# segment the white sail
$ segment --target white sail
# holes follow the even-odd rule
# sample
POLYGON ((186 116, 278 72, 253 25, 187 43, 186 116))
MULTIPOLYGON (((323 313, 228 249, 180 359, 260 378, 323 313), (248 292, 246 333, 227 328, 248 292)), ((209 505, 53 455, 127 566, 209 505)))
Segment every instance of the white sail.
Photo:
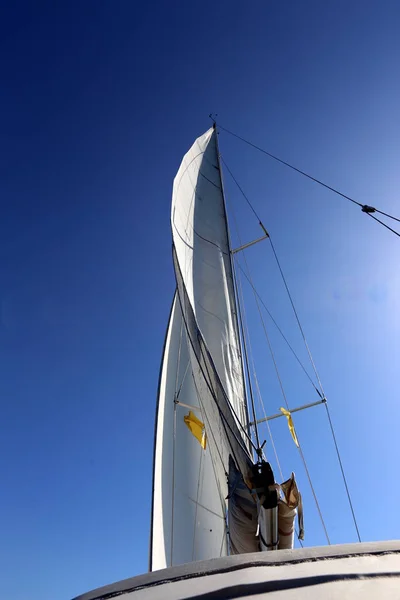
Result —
POLYGON ((210 454, 209 447, 204 449, 188 428, 183 418, 192 411, 202 421, 202 415, 194 386, 185 331, 179 301, 175 296, 173 303, 165 344, 160 376, 158 408, 156 420, 155 452, 154 461, 152 522, 150 552, 150 569, 155 570, 184 563, 227 554, 227 545, 225 515, 225 501, 218 489, 210 454))
POLYGON ((195 560, 227 555, 226 522, 226 498, 228 494, 228 475, 232 463, 245 476, 250 472, 252 463, 247 434, 247 419, 233 283, 228 235, 215 132, 211 129, 197 140, 184 158, 174 181, 171 219, 174 247, 174 263, 177 282, 177 289, 167 333, 160 380, 155 447, 151 547, 151 570, 195 560), (190 430, 190 413, 205 426, 207 444, 205 449, 201 446, 202 439, 190 430))
POLYGON ((176 252, 176 259, 194 316, 211 356, 222 385, 242 425, 247 427, 247 420, 239 339, 237 328, 236 310, 227 224, 218 155, 216 130, 212 128, 198 138, 184 157, 174 181, 171 218, 173 241, 176 252))

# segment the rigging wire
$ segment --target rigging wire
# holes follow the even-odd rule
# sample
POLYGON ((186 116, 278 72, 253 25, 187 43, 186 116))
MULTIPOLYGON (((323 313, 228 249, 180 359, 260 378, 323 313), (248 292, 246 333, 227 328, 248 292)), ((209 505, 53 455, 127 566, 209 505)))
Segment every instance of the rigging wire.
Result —
MULTIPOLYGON (((253 415, 253 420, 256 421, 256 417, 254 399, 247 354, 246 341, 244 336, 240 305, 238 305, 238 314, 234 314, 238 331, 238 335, 239 349, 240 347, 240 332, 242 336, 243 342, 244 355, 248 385, 253 415)), ((221 160, 221 155, 218 142, 218 136, 216 136, 217 161, 219 172, 225 217, 226 234, 228 243, 228 249, 230 246, 230 239, 226 208, 226 200, 225 196, 223 175, 220 162, 221 160)), ((229 251, 229 261, 231 269, 234 292, 238 295, 235 266, 233 256, 229 251)), ((256 426, 255 431, 256 442, 257 446, 256 453, 259 456, 261 452, 260 443, 258 433, 258 429, 256 426)), ((248 430, 248 434, 251 439, 251 433, 249 425, 249 419, 247 403, 245 399, 244 404, 248 430)), ((242 357, 240 361, 241 365, 244 385, 246 380, 244 374, 242 357)), ((246 388, 244 388, 245 397, 246 399, 246 388)), ((216 127, 215 120, 214 122, 214 127, 216 127)))
POLYGON ((316 386, 310 375, 301 361, 293 348, 276 321, 263 300, 247 275, 244 271, 241 265, 238 262, 238 266, 252 288, 255 295, 257 295, 260 302, 285 342, 300 366, 305 374, 309 380, 311 384, 321 399, 323 398, 319 390, 316 386))
POLYGON ((347 481, 341 459, 334 429, 329 410, 328 404, 329 403, 325 402, 325 406, 330 427, 335 447, 337 456, 341 471, 343 480, 345 487, 348 500, 352 515, 355 528, 357 533, 358 540, 361 544, 361 538, 352 502, 351 497, 348 486, 347 481))
MULTIPOLYGON (((260 456, 261 448, 258 430, 257 420, 255 406, 254 398, 251 381, 249 365, 247 349, 246 344, 246 340, 244 332, 241 309, 239 302, 238 305, 238 314, 241 332, 243 344, 244 353, 246 369, 247 376, 249 387, 253 418, 255 433, 257 449, 256 450, 257 455, 260 456)), ((236 291, 236 295, 238 296, 236 277, 234 279, 236 291)))
MULTIPOLYGON (((295 307, 285 278, 278 258, 270 235, 267 233, 274 255, 290 301, 306 348, 308 355, 321 391, 323 398, 323 392, 321 383, 311 353, 295 307)), ((264 231, 266 230, 258 214, 247 196, 225 161, 223 161, 228 171, 232 177, 239 190, 249 206, 264 231)), ((250 282, 253 287, 252 283, 250 282)))
MULTIPOLYGON (((284 401, 288 411, 289 409, 289 405, 280 374, 275 356, 262 314, 261 309, 259 305, 257 296, 255 295, 256 302, 258 311, 271 356, 284 401)), ((298 435, 297 434, 298 445, 298 449, 302 460, 317 509, 324 532, 329 546, 330 544, 330 540, 322 513, 316 493, 315 489, 312 482, 310 472, 309 472, 305 457, 302 450, 298 435)), ((247 262, 243 254, 246 266, 247 266, 247 262)))
MULTIPOLYGON (((240 294, 237 289, 238 305, 243 307, 243 319, 245 331, 247 335, 247 341, 249 349, 249 354, 252 365, 254 379, 258 397, 265 419, 265 421, 278 468, 282 482, 284 478, 271 428, 268 421, 266 412, 260 389, 254 360, 246 315, 242 283, 240 278, 237 278, 238 284, 237 284, 240 289, 240 294)), ((238 237, 239 243, 242 244, 236 217, 236 216, 233 210, 232 211, 233 218, 238 237)), ((305 547, 299 536, 299 532, 295 528, 296 535, 301 547, 305 547)), ((246 277, 250 281, 237 259, 237 264, 242 272, 246 277)), ((255 428, 258 427, 256 415, 254 410, 254 424, 255 428)), ((250 277, 250 271, 244 255, 246 266, 250 277)), ((254 293, 257 293, 253 285, 252 286, 254 293)), ((243 333, 244 340, 246 336, 243 333)))
MULTIPOLYGON (((289 410, 289 405, 283 385, 269 336, 266 327, 258 299, 258 295, 254 294, 255 299, 260 318, 271 356, 284 401, 288 410, 289 410)), ((300 441, 298 440, 299 445, 298 448, 315 502, 328 544, 330 545, 330 540, 322 513, 314 487, 311 478, 304 455, 301 448, 300 441)), ((262 224, 262 223, 250 201, 245 194, 242 188, 238 185, 240 191, 245 198, 259 222, 261 226, 265 229, 262 224)), ((249 273, 247 261, 243 251, 243 255, 246 267, 249 273)), ((224 163, 227 168, 229 173, 232 175, 232 173, 224 160, 224 163)), ((238 184, 236 178, 234 178, 235 183, 238 184)), ((251 276, 249 276, 250 281, 252 282, 251 276)), ((254 284, 251 285, 254 291, 254 284)))
POLYGON ((321 381, 312 356, 311 351, 307 342, 305 334, 303 329, 296 309, 285 277, 272 241, 271 237, 269 237, 270 244, 278 267, 293 310, 299 329, 313 369, 323 398, 325 397, 324 394, 321 381))
MULTIPOLYGON (((396 235, 400 237, 400 233, 396 231, 379 219, 375 217, 369 212, 366 213, 373 219, 395 234, 396 235)), ((400 220, 394 217, 390 217, 398 221, 400 221, 400 220)), ((375 212, 379 212, 381 211, 377 211, 375 212)), ((381 213, 384 214, 386 213, 381 213)))
MULTIPOLYGON (((400 223, 400 219, 376 208, 362 203, 347 195, 341 192, 337 189, 327 184, 315 177, 287 162, 237 134, 218 124, 218 128, 233 136, 276 161, 305 177, 356 205, 360 207, 363 212, 371 217, 396 235, 400 237, 400 233, 396 231, 383 222, 372 215, 371 213, 378 213, 396 221, 400 223)), ((256 214, 253 208, 252 209, 255 214, 256 214)))
MULTIPOLYGON (((240 347, 240 329, 242 334, 244 354, 249 391, 254 421, 255 419, 255 407, 251 380, 248 362, 246 345, 243 333, 243 326, 241 316, 240 306, 238 306, 238 314, 234 314, 238 331, 238 335, 239 349, 240 347)), ((226 200, 225 196, 223 175, 220 162, 221 160, 221 154, 219 149, 218 136, 216 136, 216 141, 217 163, 220 178, 221 188, 225 218, 226 233, 228 245, 228 250, 230 247, 230 239, 228 223, 226 211, 226 200)), ((234 291, 237 297, 237 286, 235 268, 232 254, 229 251, 229 261, 231 269, 234 291)), ((256 454, 259 456, 261 452, 258 433, 258 428, 255 429, 256 445, 257 443, 256 454)), ((251 434, 249 425, 248 410, 247 403, 245 400, 244 404, 248 430, 248 435, 251 439, 251 434)), ((245 385, 245 379, 243 369, 243 363, 241 359, 241 364, 243 379, 245 385)), ((214 120, 214 128, 216 128, 216 124, 214 120)), ((244 389, 244 393, 246 394, 246 389, 244 389)), ((242 425, 241 420, 240 423, 242 425)))
POLYGON ((380 210, 375 208, 374 211, 385 216, 394 220, 398 222, 400 222, 400 219, 391 215, 380 210))
MULTIPOLYGON (((259 303, 258 296, 254 293, 255 300, 265 336, 267 341, 271 356, 284 400, 287 408, 289 411, 289 406, 286 395, 273 350, 259 303)), ((304 455, 301 448, 299 440, 298 441, 299 444, 298 448, 315 502, 328 544, 330 545, 330 540, 322 513, 314 487, 311 478, 304 455)), ((251 282, 253 291, 255 289, 251 276, 250 271, 244 251, 243 252, 243 257, 247 271, 251 282)), ((242 189, 240 188, 241 192, 244 193, 242 189)), ((262 221, 259 219, 260 225, 262 221)), ((256 214, 255 210, 252 211, 256 214)), ((224 163, 226 165, 225 160, 224 163)), ((256 418, 255 423, 256 425, 256 418)))
MULTIPOLYGON (((326 399, 321 380, 314 361, 292 297, 272 240, 268 233, 268 237, 279 270, 293 310, 306 349, 320 389, 320 391, 316 388, 321 398, 326 399)), ((326 400, 325 404, 329 423, 342 476, 343 481, 355 528, 357 533, 358 541, 361 542, 361 538, 355 513, 340 453, 338 446, 334 429, 328 406, 326 400)), ((224 163, 243 196, 262 227, 264 231, 266 231, 259 216, 241 187, 224 161, 224 163)), ((370 211, 363 211, 382 224, 390 229, 387 225, 377 219, 372 215, 370 211)), ((299 450, 302 457, 307 474, 308 472, 303 453, 299 445, 299 450)), ((284 392, 282 384, 281 387, 288 410, 289 408, 284 392)), ((347 198, 358 204, 360 204, 350 198, 347 198)), ((309 477, 310 486, 312 487, 311 480, 309 477)), ((278 374, 278 379, 281 385, 281 381, 278 374)), ((399 235, 394 230, 390 230, 399 235)), ((316 496, 314 497, 317 504, 316 496)), ((321 183, 317 179, 317 183, 321 183)), ((333 188, 329 188, 335 191, 333 188)))
MULTIPOLYGON (((321 381, 308 344, 296 309, 283 272, 282 268, 271 239, 269 238, 274 255, 286 289, 302 336, 316 377, 321 390, 322 397, 325 398, 325 395, 321 381)), ((341 473, 346 492, 347 497, 358 539, 361 543, 361 538, 355 513, 343 465, 340 454, 332 421, 331 419, 327 402, 325 402, 326 410, 329 423, 341 473)))
MULTIPOLYGON (((272 446, 282 481, 284 478, 271 430, 267 418, 267 416, 264 404, 262 400, 261 392, 259 387, 257 375, 255 367, 254 357, 252 350, 248 326, 246 315, 242 283, 240 278, 238 278, 238 287, 240 287, 240 294, 238 291, 238 305, 243 307, 244 338, 247 333, 247 341, 249 348, 249 354, 252 365, 253 375, 255 382, 259 401, 263 410, 264 416, 272 446)), ((240 236, 236 218, 234 211, 232 210, 233 219, 239 240, 240 240, 240 236)), ((256 414, 254 414, 253 419, 254 427, 258 427, 256 414)), ((241 267, 238 261, 236 262, 241 269, 241 267)))
MULTIPOLYGON (((203 359, 206 372, 201 364, 193 346, 193 343, 190 334, 188 336, 193 349, 197 358, 197 362, 211 396, 216 404, 222 423, 228 428, 235 439, 244 452, 250 456, 249 449, 245 446, 243 446, 243 437, 239 440, 235 432, 232 428, 218 403, 213 389, 210 383, 211 379, 203 346, 200 346, 200 352, 203 359)), ((256 452, 257 449, 253 442, 253 441, 239 419, 234 408, 224 393, 224 396, 235 419, 235 421, 241 428, 245 436, 253 447, 256 452)), ((183 321, 187 332, 189 333, 187 320, 187 311, 183 308, 181 299, 179 295, 179 284, 178 286, 178 298, 180 303, 183 321)), ((231 444, 230 444, 233 457, 237 463, 234 451, 231 444)), ((181 277, 180 271, 179 270, 175 272, 181 277)), ((200 397, 198 391, 197 392, 199 399, 200 397)))

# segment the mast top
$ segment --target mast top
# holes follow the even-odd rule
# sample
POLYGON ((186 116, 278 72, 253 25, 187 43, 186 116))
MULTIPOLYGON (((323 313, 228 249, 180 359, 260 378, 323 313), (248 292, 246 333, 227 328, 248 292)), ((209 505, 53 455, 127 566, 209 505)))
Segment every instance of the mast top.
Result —
POLYGON ((213 128, 215 131, 217 126, 216 117, 219 115, 216 113, 211 113, 210 112, 209 117, 213 122, 213 128))

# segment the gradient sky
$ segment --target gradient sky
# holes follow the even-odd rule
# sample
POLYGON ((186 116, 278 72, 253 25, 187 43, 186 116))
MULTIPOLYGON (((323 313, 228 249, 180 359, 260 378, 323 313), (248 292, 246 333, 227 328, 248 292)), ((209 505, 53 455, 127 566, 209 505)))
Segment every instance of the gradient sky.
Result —
MULTIPOLYGON (((153 429, 160 356, 174 284, 169 219, 172 181, 183 153, 210 124, 209 111, 218 112, 220 123, 359 200, 399 216, 400 98, 400 4, 394 0, 209 2, 47 1, 6 3, 0 10, 1 82, 0 359, 0 596, 9 600, 60 600, 147 570, 153 429)), ((327 394, 363 540, 399 538, 398 499, 400 302, 399 239, 361 213, 355 206, 295 174, 222 132, 220 138, 221 152, 255 206, 272 235, 327 394)), ((356 541, 324 411, 319 406, 299 414, 296 425, 333 543, 356 541)), ((268 245, 247 251, 259 292, 303 359, 304 350, 268 245)), ((305 499, 306 545, 325 544, 305 476, 283 419, 272 425, 285 476, 295 469, 305 499)), ((247 290, 253 346, 267 411, 274 413, 282 401, 255 310, 247 290)), ((281 372, 291 407, 314 400, 316 395, 271 328, 281 372)), ((256 221, 226 174, 228 207, 236 213, 245 242, 261 235, 256 221)))

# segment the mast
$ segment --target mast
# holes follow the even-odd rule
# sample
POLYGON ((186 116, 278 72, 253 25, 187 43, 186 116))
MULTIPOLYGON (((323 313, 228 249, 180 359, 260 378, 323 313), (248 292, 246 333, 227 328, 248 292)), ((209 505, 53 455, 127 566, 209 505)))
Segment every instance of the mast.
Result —
POLYGON ((230 263, 233 283, 234 295, 234 316, 241 359, 240 361, 242 378, 244 383, 244 401, 246 416, 246 427, 249 437, 251 437, 251 432, 250 421, 247 398, 245 371, 244 368, 244 356, 247 364, 247 353, 245 347, 245 342, 243 328, 239 328, 239 313, 240 309, 235 268, 230 235, 228 219, 222 167, 220 154, 217 124, 214 119, 213 125, 216 147, 218 167, 220 174, 222 196, 223 200, 224 216, 228 246, 230 263), (242 335, 242 342, 240 338, 240 332, 242 335))
POLYGON ((224 216, 232 277, 234 297, 234 315, 241 358, 240 362, 242 373, 245 409, 246 413, 248 434, 251 438, 249 413, 246 390, 246 379, 244 373, 244 361, 246 365, 247 378, 252 407, 256 440, 257 465, 254 470, 253 486, 260 489, 264 488, 264 492, 261 497, 261 502, 258 494, 258 502, 261 510, 257 510, 258 516, 260 543, 261 549, 265 551, 277 549, 279 541, 278 530, 278 496, 274 487, 275 483, 273 471, 269 463, 262 460, 262 452, 258 434, 256 413, 252 391, 245 336, 241 315, 236 276, 230 237, 222 170, 219 147, 217 124, 215 119, 213 125, 215 139, 218 165, 220 174, 222 198, 223 198, 224 216))
POLYGON ((247 431, 251 437, 250 425, 250 421, 248 409, 243 362, 245 361, 248 385, 251 399, 257 447, 256 450, 258 462, 254 472, 254 487, 264 488, 265 492, 262 502, 258 501, 264 509, 258 511, 259 532, 261 549, 265 551, 277 549, 279 540, 278 533, 278 498, 276 490, 272 489, 275 484, 274 475, 271 467, 269 463, 262 460, 262 452, 259 439, 257 425, 257 419, 252 391, 245 336, 241 317, 236 276, 230 239, 229 227, 227 217, 226 203, 219 149, 217 126, 215 119, 213 126, 216 139, 217 159, 220 172, 222 194, 225 216, 226 230, 234 291, 235 311, 235 317, 239 347, 241 348, 241 358, 242 376, 244 384, 244 398, 247 420, 247 431), (241 327, 239 331, 239 318, 241 327), (240 332, 242 339, 240 341, 240 332))

